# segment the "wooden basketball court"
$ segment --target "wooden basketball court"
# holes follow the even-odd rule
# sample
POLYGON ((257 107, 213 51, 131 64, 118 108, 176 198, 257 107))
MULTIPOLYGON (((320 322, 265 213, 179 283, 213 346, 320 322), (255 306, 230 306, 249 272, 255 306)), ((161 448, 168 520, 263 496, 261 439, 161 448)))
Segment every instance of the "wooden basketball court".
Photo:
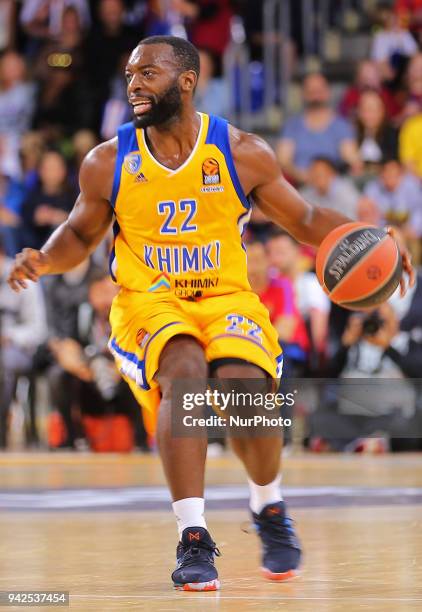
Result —
POLYGON ((135 455, 124 456, 65 454, 9 454, 0 456, 0 590, 69 590, 71 609, 103 611, 148 610, 154 611, 255 610, 268 612, 273 610, 338 612, 361 610, 389 611, 422 610, 422 461, 419 455, 383 456, 378 457, 294 455, 285 459, 284 492, 306 552, 301 577, 284 584, 265 582, 259 574, 259 549, 257 535, 242 531, 248 522, 247 491, 241 466, 231 454, 209 460, 207 476, 208 526, 222 553, 218 562, 223 589, 217 593, 182 593, 173 591, 169 577, 174 565, 177 535, 159 462, 155 456, 135 455))

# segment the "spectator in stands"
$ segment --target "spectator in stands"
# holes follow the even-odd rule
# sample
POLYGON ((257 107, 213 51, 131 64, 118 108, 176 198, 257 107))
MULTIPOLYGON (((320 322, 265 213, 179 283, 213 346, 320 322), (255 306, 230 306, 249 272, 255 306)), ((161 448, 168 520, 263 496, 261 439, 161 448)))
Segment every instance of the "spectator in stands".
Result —
POLYGON ((401 123, 408 118, 422 112, 422 53, 418 53, 411 58, 408 66, 405 80, 407 89, 403 103, 403 107, 398 118, 399 123, 401 123))
POLYGON ((45 151, 46 145, 43 135, 39 132, 35 131, 29 131, 24 134, 21 139, 19 155, 20 155, 22 174, 22 182, 26 191, 29 192, 37 186, 39 179, 38 169, 39 169, 41 159, 45 151))
POLYGON ((279 340, 285 357, 284 370, 290 376, 298 377, 303 375, 307 361, 310 345, 306 328, 304 321, 298 310, 292 282, 290 278, 278 275, 271 277, 268 257, 263 242, 255 241, 247 245, 248 265, 248 276, 253 290, 259 297, 261 301, 267 308, 270 315, 270 319, 278 334, 279 340))
POLYGON ((253 205, 250 220, 246 227, 244 236, 246 242, 252 242, 256 240, 263 242, 265 242, 274 225, 262 211, 257 207, 253 205))
POLYGON ((161 0, 138 0, 134 2, 141 8, 143 4, 144 11, 141 19, 137 22, 145 27, 145 36, 163 35, 167 35, 171 34, 170 28, 168 3, 161 0))
POLYGON ((399 139, 399 153, 401 161, 409 171, 422 178, 422 112, 416 115, 407 119, 400 130, 399 139))
POLYGON ((305 78, 303 85, 304 112, 287 120, 283 129, 278 146, 278 156, 283 169, 288 177, 299 183, 307 182, 308 172, 312 159, 320 156, 327 157, 337 164, 348 164, 354 172, 361 172, 361 163, 352 126, 332 110, 330 103, 331 94, 329 85, 325 77, 321 74, 311 74, 305 78))
POLYGON ((7 422, 9 409, 15 390, 16 377, 21 374, 27 374, 31 371, 33 354, 37 346, 45 340, 47 329, 44 302, 40 287, 34 283, 28 282, 26 291, 18 293, 12 292, 6 282, 13 260, 7 258, 0 238, 0 448, 5 448, 7 440, 7 422))
POLYGON ((23 205, 23 212, 22 241, 28 247, 40 249, 55 228, 66 219, 76 199, 76 193, 68 186, 68 173, 66 163, 62 155, 54 151, 48 151, 42 155, 39 171, 40 183, 28 196, 23 205))
MULTIPOLYGON (((39 179, 38 168, 43 149, 44 143, 40 134, 36 132, 27 132, 22 136, 19 153, 21 164, 22 175, 20 181, 9 175, 0 171, 0 232, 2 236, 7 257, 14 257, 19 250, 23 248, 21 224, 22 224, 23 205, 29 194, 37 185, 39 179)), ((0 140, 0 169, 2 166, 1 161, 2 155, 0 140)))
POLYGON ((360 193, 349 178, 340 176, 335 165, 330 159, 322 157, 317 157, 312 162, 308 174, 308 184, 300 190, 303 197, 313 204, 333 209, 338 211, 353 219, 357 218, 357 205, 360 197, 360 193))
POLYGON ((261 62, 263 58, 264 39, 263 26, 263 10, 259 3, 255 2, 244 2, 242 5, 242 16, 246 32, 247 42, 250 52, 251 61, 257 61, 261 62))
POLYGON ((27 34, 33 39, 43 39, 54 38, 60 34, 62 26, 63 13, 69 7, 74 8, 77 12, 80 20, 84 27, 88 27, 90 20, 89 5, 87 0, 63 0, 59 2, 55 0, 24 0, 22 10, 20 14, 20 21, 27 34))
POLYGON ((0 53, 15 46, 15 24, 17 5, 15 0, 3 0, 0 4, 0 53))
POLYGON ((20 165, 18 156, 20 140, 25 131, 29 129, 34 111, 35 93, 34 85, 26 80, 26 68, 24 60, 16 51, 7 51, 0 59, 0 142, 2 150, 2 167, 0 171, 16 178, 20 178, 20 165))
POLYGON ((199 50, 200 60, 200 74, 195 95, 196 107, 198 110, 208 114, 213 114, 228 118, 230 109, 228 87, 226 81, 220 77, 216 77, 216 60, 214 55, 211 51, 204 49, 199 50))
POLYGON ((402 229, 405 239, 417 241, 422 235, 422 188, 420 180, 413 175, 406 172, 397 159, 391 159, 384 163, 379 177, 368 183, 365 189, 365 195, 376 203, 381 215, 380 222, 384 224, 392 224, 402 229))
POLYGON ((73 150, 75 161, 77 168, 79 168, 85 156, 98 144, 98 140, 95 134, 88 130, 79 130, 73 135, 72 140, 73 150))
POLYGON ((70 181, 77 191, 78 188, 78 182, 79 170, 83 160, 88 153, 98 144, 98 140, 96 136, 91 130, 81 129, 74 134, 72 138, 72 146, 73 150, 72 165, 70 175, 70 181))
POLYGON ((298 310, 309 327, 312 350, 318 355, 324 354, 325 350, 330 303, 318 282, 316 275, 312 272, 305 272, 301 266, 300 246, 293 237, 275 227, 267 242, 267 251, 270 265, 274 268, 276 273, 291 280, 293 284, 298 310))
POLYGON ((185 17, 190 39, 195 46, 207 49, 213 52, 219 61, 217 68, 217 74, 221 74, 221 59, 224 52, 230 39, 230 22, 232 15, 231 4, 231 0, 171 0, 171 7, 185 17))
POLYGON ((406 60, 417 52, 418 48, 417 43, 409 31, 401 26, 392 6, 387 2, 380 2, 377 8, 378 20, 382 28, 376 32, 372 42, 371 57, 379 66, 383 80, 392 81, 399 75, 403 68, 406 60))
POLYGON ((25 190, 22 184, 7 175, 0 175, 0 234, 3 238, 5 252, 8 257, 14 257, 20 249, 21 243, 19 237, 19 227, 21 220, 21 211, 25 195, 25 190))
POLYGON ((383 158, 396 158, 398 154, 398 135, 396 129, 388 122, 385 105, 381 96, 378 92, 369 90, 362 93, 359 100, 357 110, 357 120, 356 118, 358 143, 360 156, 365 165, 366 172, 373 170, 377 170, 383 158))
POLYGON ((85 58, 89 79, 93 92, 93 102, 97 115, 92 126, 96 132, 99 132, 100 124, 104 105, 110 94, 110 83, 120 65, 122 56, 130 52, 144 36, 143 27, 134 28, 124 23, 125 6, 122 0, 100 0, 98 4, 98 18, 93 21, 94 25, 88 36, 85 58))
POLYGON ((339 111, 343 117, 351 119, 355 118, 358 103, 363 92, 367 90, 377 91, 380 95, 385 105, 387 116, 390 118, 395 116, 399 111, 399 106, 390 92, 382 83, 380 71, 376 62, 369 60, 363 60, 358 64, 356 74, 355 83, 346 90, 340 104, 339 111))
POLYGON ((84 74, 85 57, 83 51, 84 34, 78 12, 74 7, 70 6, 63 11, 61 32, 57 37, 46 42, 39 52, 34 71, 40 85, 35 122, 38 127, 55 125, 61 129, 66 128, 71 131, 89 124, 92 113, 92 106, 84 74))
POLYGON ((394 5, 395 12, 398 18, 399 25, 412 33, 418 43, 422 44, 422 0, 395 0, 394 5))
POLYGON ((131 121, 131 110, 127 101, 127 82, 125 76, 125 67, 129 58, 129 53, 122 55, 116 72, 112 77, 110 81, 110 96, 105 103, 102 116, 100 130, 100 134, 103 140, 111 139, 116 135, 118 127, 123 123, 131 121))
POLYGON ((378 225, 381 223, 381 213, 375 201, 363 194, 358 203, 357 216, 357 220, 367 224, 378 225))

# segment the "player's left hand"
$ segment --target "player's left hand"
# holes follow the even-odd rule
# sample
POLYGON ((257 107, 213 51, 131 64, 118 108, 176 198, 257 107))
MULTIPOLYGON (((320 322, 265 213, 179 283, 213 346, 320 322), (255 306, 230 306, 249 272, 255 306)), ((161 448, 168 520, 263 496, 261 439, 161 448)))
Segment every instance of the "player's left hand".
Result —
MULTIPOLYGON (((387 233, 395 240, 398 246, 402 259, 402 263, 403 271, 408 275, 409 279, 409 287, 413 287, 415 283, 415 272, 411 262, 411 255, 400 232, 397 228, 390 226, 386 228, 387 233)), ((407 290, 406 284, 406 280, 403 274, 400 280, 400 294, 402 298, 407 290)))

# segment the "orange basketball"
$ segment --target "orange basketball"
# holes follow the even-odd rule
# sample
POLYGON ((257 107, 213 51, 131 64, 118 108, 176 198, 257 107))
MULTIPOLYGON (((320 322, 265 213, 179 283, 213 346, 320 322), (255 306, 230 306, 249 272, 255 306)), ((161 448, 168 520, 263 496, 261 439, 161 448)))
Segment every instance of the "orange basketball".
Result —
POLYGON ((203 166, 203 170, 205 174, 211 176, 217 174, 219 170, 219 166, 218 161, 212 158, 209 158, 204 161, 203 166))
POLYGON ((359 222, 353 222, 338 227, 328 234, 320 245, 316 260, 316 270, 319 282, 332 301, 346 308, 358 310, 375 307, 389 298, 398 286, 402 271, 401 257, 396 242, 385 230, 359 222))

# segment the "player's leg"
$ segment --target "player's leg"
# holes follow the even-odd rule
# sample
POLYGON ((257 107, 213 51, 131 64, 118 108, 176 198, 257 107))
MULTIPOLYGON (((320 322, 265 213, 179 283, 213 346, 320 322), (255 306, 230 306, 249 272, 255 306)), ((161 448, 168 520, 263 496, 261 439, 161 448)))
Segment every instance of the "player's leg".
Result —
MULTIPOLYGON (((271 437, 232 437, 230 441, 234 451, 243 463, 251 483, 255 483, 263 488, 279 480, 282 445, 282 435, 271 437)), ((260 368, 251 364, 229 364, 219 366, 215 373, 216 377, 224 379, 251 379, 260 378, 265 379, 268 375, 260 368)), ((273 484, 274 492, 269 494, 273 499, 262 498, 265 503, 281 500, 281 496, 279 486, 273 484)), ((253 503, 252 509, 257 512, 258 510, 253 503)))
POLYGON ((203 380, 205 390, 208 369, 203 350, 199 343, 192 337, 180 335, 172 338, 161 352, 158 371, 155 377, 159 383, 162 396, 158 413, 157 432, 157 442, 165 474, 173 499, 173 506, 178 526, 180 540, 177 550, 177 567, 172 576, 175 587, 181 590, 215 590, 219 588, 218 574, 214 565, 214 556, 218 551, 208 532, 204 517, 204 476, 207 445, 207 438, 201 436, 189 438, 175 436, 172 430, 172 382, 177 379, 188 379, 203 380))
POLYGON ((172 432, 172 384, 175 379, 203 379, 205 388, 208 369, 203 350, 199 343, 192 337, 179 335, 172 338, 163 349, 159 362, 159 368, 155 378, 159 383, 162 397, 158 414, 157 431, 157 443, 169 487, 174 501, 192 497, 203 497, 204 483, 204 476, 207 442, 205 437, 196 437, 190 438, 174 436, 172 432))
MULTIPOLYGON (((281 476, 280 471, 282 443, 282 435, 271 437, 231 437, 231 443, 234 451, 243 463, 248 474, 250 493, 250 507, 254 524, 261 539, 263 547, 262 569, 265 577, 271 580, 282 581, 296 576, 301 556, 300 546, 292 526, 292 521, 286 512, 286 507, 282 497, 280 485, 281 476)), ((242 379, 263 378, 267 375, 260 367, 249 364, 245 362, 244 366, 238 363, 219 366, 215 371, 215 377, 226 379, 242 379)))
POLYGON ((203 380, 205 389, 208 368, 201 344, 194 338, 201 339, 201 330, 180 300, 168 296, 122 291, 114 300, 111 312, 112 335, 109 344, 119 369, 130 386, 143 411, 145 428, 151 436, 156 436, 162 461, 171 492, 180 535, 180 542, 177 549, 178 567, 173 574, 174 583, 181 589, 214 590, 219 587, 217 572, 214 566, 215 545, 207 531, 203 515, 204 509, 203 491, 206 450, 206 437, 185 438, 173 435, 171 424, 171 403, 172 381, 176 379, 190 379, 203 380))

